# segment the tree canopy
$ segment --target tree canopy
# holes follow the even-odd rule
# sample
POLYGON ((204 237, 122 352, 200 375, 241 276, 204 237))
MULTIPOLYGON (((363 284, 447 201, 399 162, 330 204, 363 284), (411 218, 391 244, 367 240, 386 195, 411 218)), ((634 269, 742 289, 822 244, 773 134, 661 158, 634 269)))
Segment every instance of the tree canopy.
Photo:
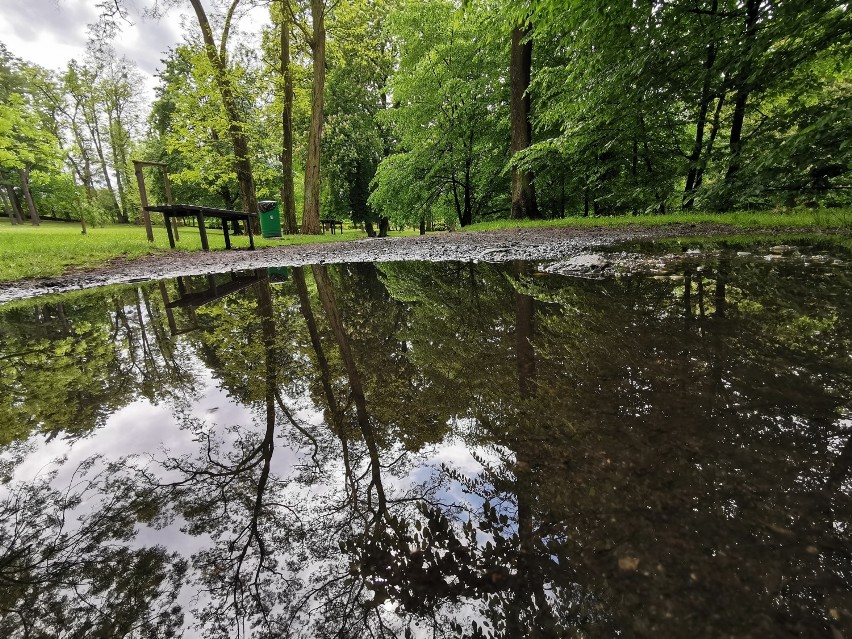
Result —
POLYGON ((707 210, 849 205, 852 183, 850 138, 852 23, 847 6, 837 0, 683 0, 637 3, 480 0, 381 1, 377 0, 278 0, 269 4, 268 24, 253 30, 240 29, 241 1, 192 0, 150 8, 162 20, 174 20, 180 6, 191 14, 183 42, 164 53, 154 101, 148 106, 139 99, 140 75, 131 61, 116 58, 109 41, 120 33, 124 2, 105 4, 86 57, 56 74, 14 58, 4 47, 0 56, 0 163, 5 208, 14 221, 41 208, 50 215, 75 219, 84 210, 97 220, 131 221, 136 215, 137 197, 129 168, 131 157, 166 162, 182 199, 252 211, 258 198, 284 198, 287 231, 317 232, 318 216, 348 220, 385 233, 389 225, 439 229, 502 217, 637 214, 696 208, 707 210))

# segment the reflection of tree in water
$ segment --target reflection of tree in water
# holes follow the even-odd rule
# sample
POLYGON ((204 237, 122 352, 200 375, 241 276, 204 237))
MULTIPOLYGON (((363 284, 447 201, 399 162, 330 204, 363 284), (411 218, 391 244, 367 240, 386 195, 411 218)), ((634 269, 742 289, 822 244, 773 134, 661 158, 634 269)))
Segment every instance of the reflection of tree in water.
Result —
POLYGON ((823 297, 816 274, 803 286, 783 264, 690 270, 683 280, 566 281, 515 267, 405 264, 294 269, 292 283, 271 289, 267 281, 198 312, 202 329, 186 337, 229 393, 254 411, 254 421, 223 430, 183 415, 199 447, 192 456, 154 455, 150 464, 129 466, 127 501, 144 494, 164 522, 176 518, 204 547, 192 556, 191 589, 199 591, 198 620, 204 635, 307 636, 449 636, 691 636, 803 634, 845 632, 852 570, 848 549, 850 436, 841 416, 851 390, 848 361, 850 308, 845 296, 823 297), (479 463, 476 470, 440 465, 407 478, 434 452, 463 441, 479 463), (704 617, 696 631, 695 610, 704 617))
POLYGON ((104 424, 107 416, 141 396, 156 402, 171 399, 173 390, 191 386, 193 374, 183 366, 182 359, 166 331, 162 305, 151 299, 151 287, 118 287, 107 293, 78 293, 48 302, 33 300, 17 303, 0 313, 0 443, 23 439, 36 429, 46 431, 49 436, 82 437, 104 424))
MULTIPOLYGON (((832 463, 828 444, 842 429, 837 412, 849 390, 848 366, 827 385, 822 362, 805 356, 823 340, 849 339, 849 304, 821 308, 813 291, 795 290, 800 306, 816 320, 833 318, 831 330, 821 337, 802 331, 805 342, 776 344, 779 319, 762 308, 777 304, 778 289, 765 290, 766 270, 725 283, 711 272, 699 277, 691 301, 708 311, 685 333, 678 307, 687 291, 652 280, 605 284, 580 282, 554 290, 538 285, 536 297, 557 303, 539 312, 535 367, 526 358, 521 340, 516 349, 520 387, 525 386, 524 370, 535 370, 535 402, 505 401, 512 391, 503 385, 495 388, 476 419, 508 451, 504 466, 489 469, 466 486, 513 516, 517 549, 530 527, 541 575, 558 559, 562 573, 599 595, 583 603, 582 589, 567 589, 560 605, 557 582, 548 583, 554 617, 535 616, 535 604, 524 609, 547 635, 553 618, 574 622, 593 633, 597 618, 640 633, 687 634, 693 631, 692 610, 708 611, 707 635, 761 627, 769 634, 776 624, 793 628, 838 626, 826 611, 848 608, 849 559, 846 532, 838 534, 836 525, 849 517, 849 492, 815 489, 848 467, 843 454, 832 463), (782 374, 779 368, 808 361, 798 375, 782 374), (501 402, 519 409, 498 414, 501 402), (555 613, 566 605, 576 619, 555 613), (819 606, 812 605, 814 593, 821 593, 819 606), (713 298, 705 300, 705 283, 713 298)), ((467 555, 460 565, 477 565, 462 535, 455 533, 431 552, 445 558, 454 545, 467 555)), ((527 302, 516 295, 517 335, 523 334, 527 302)), ((496 517, 484 515, 474 527, 490 532, 496 517)), ((430 292, 433 288, 395 282, 394 289, 430 292)), ((419 308, 447 308, 430 297, 419 308)), ((502 623, 512 623, 510 606, 505 608, 502 623)), ((470 340, 481 345, 491 336, 481 335, 470 340)), ((597 632, 607 636, 613 629, 603 624, 597 632)), ((434 548, 435 531, 423 533, 434 548)), ((399 269, 401 278, 411 277, 414 270, 399 269)), ((534 597, 535 584, 526 585, 527 596, 534 597)), ((791 276, 775 274, 779 285, 791 276)), ((497 618, 492 630, 506 628, 497 618)), ((423 362, 435 359, 420 352, 423 362)))
POLYGON ((186 561, 160 546, 135 548, 129 543, 139 522, 149 521, 157 509, 152 509, 151 494, 137 492, 136 487, 113 479, 114 467, 95 474, 90 472, 91 461, 78 469, 65 491, 51 487, 52 476, 41 477, 26 486, 12 486, 0 504, 0 634, 5 637, 67 637, 72 638, 142 636, 175 637, 183 624, 183 612, 176 602, 186 569, 186 561))

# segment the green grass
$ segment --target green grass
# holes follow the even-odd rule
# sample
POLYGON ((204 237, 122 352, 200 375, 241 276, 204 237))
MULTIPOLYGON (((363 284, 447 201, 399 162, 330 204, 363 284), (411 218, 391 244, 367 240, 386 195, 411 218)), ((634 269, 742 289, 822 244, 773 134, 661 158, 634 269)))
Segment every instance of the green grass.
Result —
POLYGON ((819 251, 825 251, 846 255, 852 255, 852 238, 849 234, 833 233, 808 234, 794 233, 754 233, 745 235, 726 235, 707 237, 661 238, 660 239, 631 241, 610 245, 602 248, 602 252, 634 252, 652 254, 662 254, 682 251, 694 248, 705 250, 744 250, 748 251, 765 250, 776 245, 789 245, 819 251))
POLYGON ((660 215, 598 217, 572 217, 550 220, 498 220, 474 224, 464 229, 473 231, 539 227, 614 227, 630 225, 647 226, 657 226, 669 224, 690 224, 709 223, 726 224, 744 229, 801 227, 802 228, 847 228, 852 226, 852 209, 840 209, 794 210, 784 212, 766 211, 721 213, 682 212, 660 215))
MULTIPOLYGON (((148 243, 144 227, 132 225, 111 225, 103 227, 90 227, 86 235, 82 235, 78 224, 55 222, 43 222, 38 228, 30 225, 13 226, 7 223, 0 223, 0 282, 31 278, 55 277, 74 270, 94 268, 118 260, 129 260, 152 254, 170 252, 165 228, 154 227, 155 242, 148 243)), ((346 229, 343 233, 308 236, 299 235, 278 239, 265 239, 257 235, 254 242, 258 248, 273 246, 354 240, 366 237, 365 232, 355 229, 346 229)), ((200 251, 201 245, 197 227, 180 227, 180 240, 176 243, 181 251, 200 251)), ((224 250, 224 236, 220 229, 207 229, 210 250, 224 250)), ((237 248, 248 247, 248 237, 232 235, 232 246, 237 248)))
MULTIPOLYGON (((86 235, 81 235, 79 226, 73 223, 45 222, 38 228, 28 225, 12 226, 4 220, 0 225, 0 283, 22 279, 53 277, 77 270, 89 269, 120 260, 130 260, 144 256, 169 251, 165 229, 161 226, 154 229, 155 242, 147 243, 143 226, 115 225, 91 228, 86 235)), ((586 218, 568 218, 552 220, 500 220, 475 224, 464 229, 474 231, 534 227, 606 227, 632 225, 653 226, 668 224, 715 222, 745 229, 815 229, 852 227, 852 209, 819 209, 784 212, 741 212, 720 214, 704 213, 681 213, 662 215, 586 218)), ((347 228, 342 234, 310 236, 297 235, 278 240, 267 240, 256 236, 257 247, 344 241, 365 238, 365 232, 347 228)), ((179 250, 196 251, 201 249, 198 231, 193 227, 180 227, 179 250)), ((209 242, 212 250, 224 250, 224 238, 221 230, 208 229, 209 242)), ((248 247, 248 241, 245 236, 232 237, 234 247, 248 247)), ((391 235, 413 235, 417 231, 409 230, 391 235)))

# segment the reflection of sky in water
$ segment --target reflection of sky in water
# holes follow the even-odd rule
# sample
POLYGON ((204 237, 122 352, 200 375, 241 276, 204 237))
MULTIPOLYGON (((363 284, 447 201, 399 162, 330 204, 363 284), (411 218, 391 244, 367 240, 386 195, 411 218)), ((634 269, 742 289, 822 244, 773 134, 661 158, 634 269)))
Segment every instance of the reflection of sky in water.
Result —
MULTIPOLYGON (((358 422, 350 375, 314 290, 310 291, 329 365, 328 377, 344 414, 339 431, 330 422, 316 357, 289 284, 273 289, 283 357, 277 388, 296 425, 276 406, 274 443, 263 513, 273 525, 264 536, 285 535, 270 546, 279 572, 269 571, 270 592, 305 595, 325 578, 350 576, 364 587, 355 606, 361 606, 385 585, 391 594, 415 590, 420 604, 449 583, 460 588, 435 598, 434 610, 411 615, 393 596, 378 606, 384 621, 411 626, 413 636, 432 636, 427 614, 482 624, 492 602, 507 617, 563 607, 610 637, 622 630, 613 610, 629 619, 649 614, 657 636, 681 636, 696 605, 716 619, 765 619, 766 612, 816 615, 809 599, 775 593, 766 583, 768 571, 783 573, 795 558, 796 578, 839 610, 847 601, 828 584, 823 567, 834 562, 841 577, 849 567, 830 550, 845 545, 850 477, 825 490, 848 444, 851 425, 837 389, 848 388, 848 371, 836 368, 818 378, 822 335, 809 335, 805 322, 780 350, 778 341, 791 334, 782 313, 762 310, 811 292, 768 292, 761 280, 754 295, 770 298, 759 304, 744 299, 750 281, 728 286, 728 317, 713 317, 713 279, 705 281, 704 318, 699 317, 696 286, 690 318, 685 319, 683 280, 588 283, 549 277, 527 287, 543 287, 535 301, 534 376, 543 381, 533 401, 519 392, 518 289, 505 285, 512 273, 487 265, 478 267, 474 306, 442 298, 406 307, 405 322, 382 324, 381 309, 395 307, 381 292, 358 285, 357 272, 346 272, 333 282, 365 388, 368 429, 358 422), (447 563, 441 575, 426 574, 410 534, 428 519, 417 507, 436 506, 448 521, 429 531, 435 566, 458 544, 472 561, 471 570, 447 563), (367 439, 373 437, 392 519, 373 521, 377 496, 367 439), (343 452, 344 444, 360 491, 358 504, 349 499, 343 452), (450 305, 459 304, 473 327, 451 326, 450 305), (538 586, 538 599, 519 612, 511 607, 538 586), (488 521, 487 500, 500 522, 488 521), (338 541, 356 544, 339 553, 338 541), (298 586, 277 578, 302 578, 298 586), (428 391, 426 402, 411 389, 428 391), (317 440, 317 467, 311 439, 317 440)), ((144 469, 160 483, 182 481, 186 474, 168 466, 176 460, 205 469, 205 437, 215 443, 211 467, 261 443, 267 428, 263 334, 240 332, 260 309, 260 295, 252 288, 198 312, 201 329, 172 340, 175 362, 192 374, 162 396, 149 389, 134 393, 96 428, 72 440, 31 435, 20 463, 9 465, 18 486, 55 468, 54 488, 67 488, 80 464, 97 457, 89 477, 120 459, 127 478, 144 469), (211 326, 218 322, 230 327, 214 338, 211 326), (244 311, 243 324, 226 315, 244 311), (156 404, 142 396, 169 397, 156 404)), ((204 572, 203 551, 223 552, 251 511, 262 464, 245 474, 220 528, 209 532, 178 503, 162 528, 137 523, 130 548, 164 547, 194 561, 178 600, 188 613, 210 601, 197 596, 204 572)), ((131 332, 145 325, 152 344, 165 323, 160 306, 131 318, 131 332)), ((849 343, 839 308, 828 326, 836 344, 849 343)), ((184 498, 202 500, 215 494, 214 481, 187 488, 184 498)), ((742 630, 736 621, 712 629, 716 637, 742 630)), ((86 495, 75 515, 97 506, 99 495, 86 495)), ((186 614, 186 637, 201 637, 192 615, 186 614)), ((133 347, 118 348, 123 363, 134 358, 133 347)), ((819 313, 821 308, 801 303, 799 312, 819 313)), ((1 455, 12 459, 18 444, 1 455)), ((324 610, 314 599, 307 608, 324 610)))

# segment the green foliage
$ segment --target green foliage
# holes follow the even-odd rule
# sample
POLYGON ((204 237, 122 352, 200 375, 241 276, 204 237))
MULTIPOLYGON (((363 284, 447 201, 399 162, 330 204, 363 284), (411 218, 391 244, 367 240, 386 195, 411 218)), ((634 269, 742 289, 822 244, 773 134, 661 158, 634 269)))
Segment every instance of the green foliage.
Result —
POLYGON ((508 184, 504 170, 508 155, 507 89, 504 80, 508 43, 488 37, 488 8, 477 2, 461 13, 452 2, 439 1, 426 3, 407 1, 397 5, 388 20, 399 50, 399 66, 389 81, 395 107, 385 116, 397 142, 395 152, 383 161, 378 170, 370 203, 398 224, 417 224, 422 217, 445 223, 452 221, 465 225, 506 205, 508 184))
POLYGON ((323 159, 326 196, 324 206, 332 217, 349 218, 356 222, 378 222, 378 215, 369 204, 370 185, 377 167, 390 143, 388 131, 382 123, 380 114, 388 108, 387 83, 393 67, 392 34, 388 31, 387 18, 392 4, 385 0, 358 0, 339 4, 335 12, 328 52, 327 96, 323 139, 323 159))
POLYGON ((58 168, 60 154, 58 142, 55 136, 41 126, 41 121, 31 104, 22 94, 12 93, 0 105, 0 170, 6 180, 11 181, 16 171, 35 167, 49 170, 58 168))
POLYGON ((682 202, 723 209, 791 204, 802 199, 849 204, 848 101, 849 13, 831 1, 783 3, 779 8, 761 0, 710 0, 696 4, 688 2, 634 4, 532 2, 531 11, 535 47, 533 95, 536 130, 535 143, 521 161, 540 176, 537 182, 553 214, 595 212, 600 214, 663 211, 682 202))

